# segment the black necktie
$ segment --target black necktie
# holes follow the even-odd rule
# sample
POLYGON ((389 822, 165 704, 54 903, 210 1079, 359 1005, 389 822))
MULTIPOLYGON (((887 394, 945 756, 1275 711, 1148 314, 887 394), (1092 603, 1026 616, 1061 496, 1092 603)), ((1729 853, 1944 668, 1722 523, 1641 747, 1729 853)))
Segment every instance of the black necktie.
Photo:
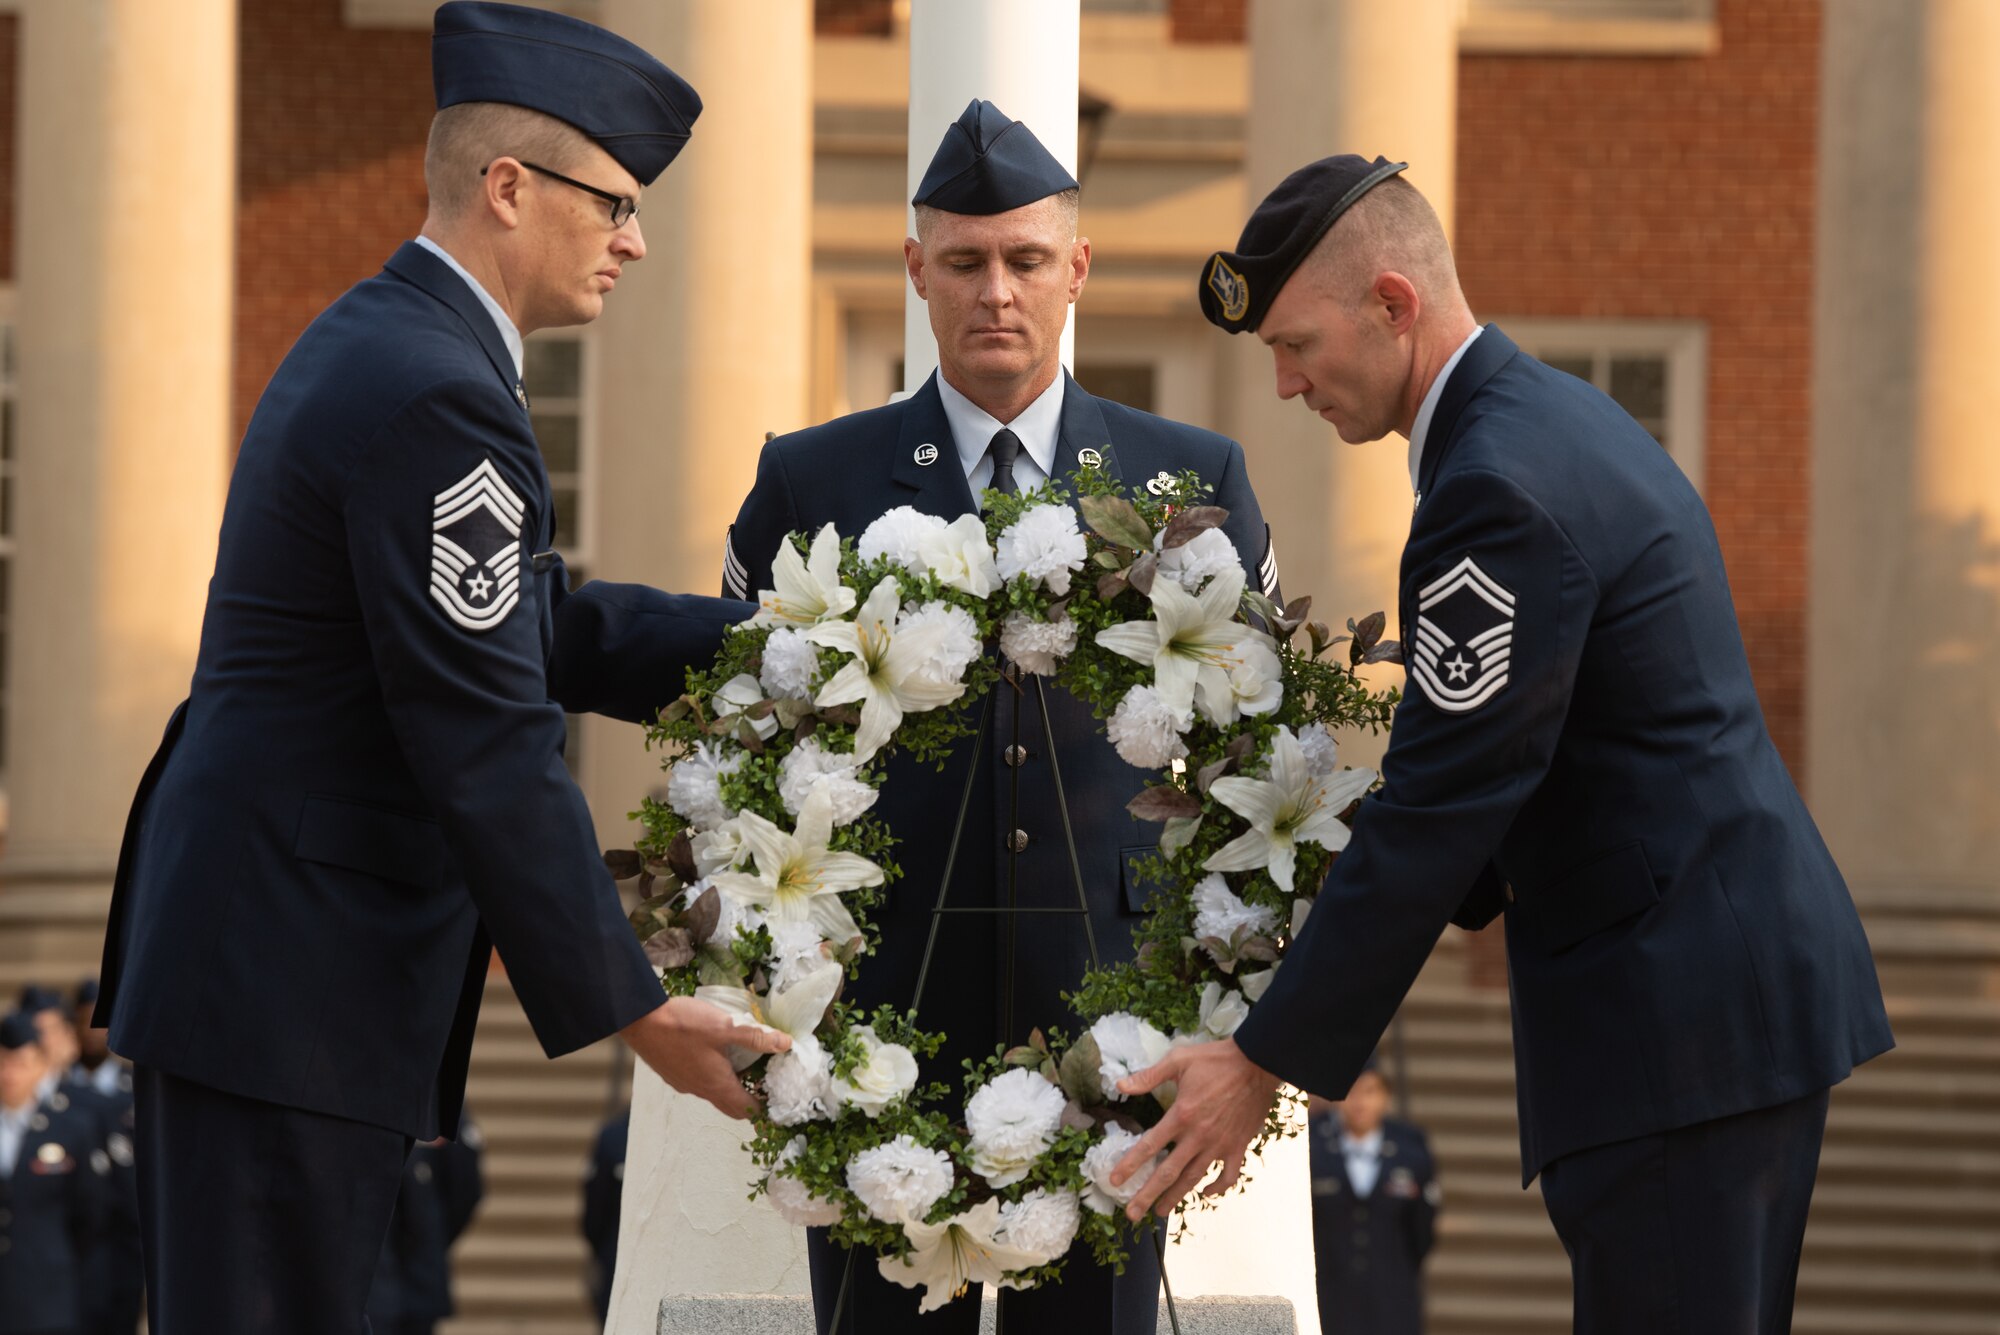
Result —
POLYGON ((1018 491, 1013 472, 1014 465, 1021 450, 1021 440, 1009 429, 1004 427, 993 436, 987 451, 995 465, 990 485, 1004 495, 1013 495, 1018 491))

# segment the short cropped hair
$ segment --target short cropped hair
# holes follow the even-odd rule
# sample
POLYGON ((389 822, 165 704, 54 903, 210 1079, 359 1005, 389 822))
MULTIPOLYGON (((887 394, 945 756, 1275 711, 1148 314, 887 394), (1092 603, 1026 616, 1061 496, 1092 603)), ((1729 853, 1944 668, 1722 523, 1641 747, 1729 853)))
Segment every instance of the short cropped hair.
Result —
POLYGON ((480 170, 499 157, 508 156, 564 172, 581 162, 589 142, 583 133, 560 119, 524 107, 494 102, 460 103, 437 112, 431 124, 424 164, 426 186, 432 209, 448 218, 462 212, 480 195, 480 170))
POLYGON ((1417 188, 1398 175, 1375 186, 1342 215, 1309 255, 1304 266, 1324 292, 1343 302, 1351 311, 1363 304, 1377 276, 1394 270, 1410 279, 1426 302, 1459 296, 1459 283, 1449 245, 1437 213, 1417 188))
MULTIPOLYGON (((1071 188, 1046 197, 1057 201, 1058 217, 1071 239, 1075 239, 1080 213, 1080 189, 1071 188)), ((928 205, 917 205, 914 210, 917 238, 920 243, 928 243, 930 233, 940 210, 928 205)))

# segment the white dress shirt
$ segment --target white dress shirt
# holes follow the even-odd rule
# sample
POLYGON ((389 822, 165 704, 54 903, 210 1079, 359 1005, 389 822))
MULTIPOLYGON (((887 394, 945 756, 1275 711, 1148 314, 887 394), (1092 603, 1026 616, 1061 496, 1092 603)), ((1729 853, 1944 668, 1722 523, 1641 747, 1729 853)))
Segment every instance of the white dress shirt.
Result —
POLYGON ((1350 1183, 1357 1197, 1366 1198, 1371 1194, 1379 1178, 1384 1137, 1382 1129, 1378 1127, 1366 1137, 1356 1138, 1342 1131, 1341 1146, 1350 1183))
POLYGON ((1429 428, 1444 389, 1451 375, 1470 347, 1483 331, 1483 327, 1475 327, 1473 333, 1466 338, 1443 366, 1427 391, 1414 420, 1409 440, 1408 461, 1413 490, 1419 486, 1421 460, 1429 428))
POLYGON ((523 337, 503 308, 473 276, 453 257, 430 238, 420 235, 415 242, 438 257, 466 282, 493 320, 512 358, 517 380, 524 374, 524 344, 523 337))
POLYGON ((1004 426, 1014 431, 1023 448, 1013 468, 1017 491, 1027 491, 1051 478, 1059 432, 1065 377, 1060 371, 1045 391, 1009 423, 1001 423, 951 385, 941 370, 937 376, 940 397, 970 489, 976 495, 991 483, 994 467, 987 451, 993 436, 1004 426))
POLYGON ((37 1107, 37 1103, 31 1102, 18 1109, 11 1110, 0 1107, 0 1177, 9 1178, 13 1175, 20 1153, 37 1107))

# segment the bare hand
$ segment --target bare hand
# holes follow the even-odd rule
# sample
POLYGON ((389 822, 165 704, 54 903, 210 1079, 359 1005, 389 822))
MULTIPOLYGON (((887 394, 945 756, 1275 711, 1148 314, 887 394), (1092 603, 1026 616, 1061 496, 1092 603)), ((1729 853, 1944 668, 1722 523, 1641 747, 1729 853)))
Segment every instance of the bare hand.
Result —
POLYGON ((1245 1056, 1232 1039, 1174 1049, 1160 1063, 1120 1080, 1119 1088, 1128 1095, 1144 1094, 1169 1081, 1178 1082, 1178 1094, 1164 1118, 1144 1134, 1121 1160, 1111 1176, 1121 1184, 1171 1144, 1173 1150, 1145 1182, 1127 1206, 1127 1217, 1137 1223, 1151 1207, 1164 1219, 1201 1180, 1214 1162, 1221 1161, 1224 1171, 1202 1194, 1212 1196, 1227 1192, 1238 1179, 1249 1144, 1265 1124, 1281 1081, 1245 1056))
POLYGON ((674 997, 621 1031, 621 1036, 641 1059, 675 1090, 703 1098, 728 1116, 748 1119, 759 1103, 743 1086, 726 1051, 731 1047, 763 1053, 777 1053, 789 1048, 791 1039, 781 1032, 734 1023, 729 1013, 693 997, 674 997))

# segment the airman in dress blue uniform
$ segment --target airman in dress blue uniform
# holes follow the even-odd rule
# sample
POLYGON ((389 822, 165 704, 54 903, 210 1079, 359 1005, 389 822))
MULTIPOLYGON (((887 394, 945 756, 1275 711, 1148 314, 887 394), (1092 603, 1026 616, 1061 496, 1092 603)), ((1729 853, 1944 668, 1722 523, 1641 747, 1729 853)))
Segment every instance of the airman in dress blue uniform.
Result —
POLYGON ((581 1228, 592 1255, 590 1282, 591 1297, 600 1323, 607 1321, 614 1278, 621 1219, 623 1181, 628 1146, 631 1115, 629 1105, 601 1127, 594 1143, 584 1183, 581 1228))
MULTIPOLYGON (((1008 493, 1094 466, 1135 488, 1195 471, 1230 514, 1226 531, 1254 586, 1277 594, 1276 562, 1239 446, 1229 439, 1088 395, 1060 366, 1059 341, 1065 317, 1089 273, 1089 241, 1075 238, 1077 184, 1027 127, 977 100, 946 133, 914 197, 919 237, 905 241, 906 265, 937 335, 940 370, 907 399, 775 439, 764 447, 754 486, 729 533, 723 591, 744 598, 771 587, 770 564, 786 532, 814 532, 829 522, 850 536, 899 505, 946 519, 977 512, 976 494, 987 485, 1008 493)), ((1146 777, 1120 759, 1085 706, 1063 692, 1024 675, 996 690, 946 907, 988 909, 1013 901, 1034 913, 1019 925, 979 912, 944 919, 919 1018, 950 1036, 936 1068, 946 1070, 1066 1015, 1059 993, 1075 988, 1090 960, 1078 906, 1055 779, 1058 767, 1098 948, 1107 962, 1130 951, 1130 932, 1146 894, 1129 867, 1152 846, 1153 834, 1124 811, 1146 777)), ((973 752, 967 742, 940 773, 893 761, 877 810, 898 835, 903 878, 878 918, 884 935, 857 988, 862 1002, 910 1005, 973 752)), ((1081 1331, 1152 1332, 1159 1276, 1150 1251, 1142 1248, 1122 1279, 1073 1257, 1061 1287, 1002 1295, 1014 1319, 1081 1331)), ((845 1329, 873 1334, 970 1329, 979 1311, 971 1300, 919 1319, 916 1294, 883 1281, 873 1265, 855 1266, 845 1329)), ((847 1259, 813 1234, 816 1306, 825 1331, 847 1259)))
POLYGON ((1399 577, 1408 692, 1397 711, 1380 790, 1365 801, 1308 923, 1234 1040, 1174 1055, 1131 1086, 1179 1077, 1179 1100, 1128 1161, 1171 1140, 1175 1155, 1139 1194, 1169 1204, 1215 1159, 1233 1167, 1279 1079, 1327 1095, 1349 1087, 1448 920, 1473 928, 1504 916, 1510 969, 1524 1183, 1540 1174, 1546 1206, 1572 1260, 1580 1335, 1787 1331, 1830 1087, 1892 1044, 1868 943, 1849 893, 1765 728, 1714 531, 1703 501, 1660 445, 1604 394, 1525 355, 1500 329, 1473 321, 1436 216, 1394 163, 1342 155, 1312 164, 1283 181, 1252 215, 1236 250, 1212 256, 1200 279, 1205 314, 1228 332, 1252 331, 1273 350, 1280 397, 1299 397, 1352 443, 1405 434, 1418 501, 1399 577))
POLYGON ((18 1012, 0 1018, 0 1335, 80 1335, 86 1329, 87 1259, 99 1236, 108 1202, 109 1156, 98 1144, 99 1128, 93 1115, 49 1088, 49 1062, 32 1019, 18 1012))
POLYGON ((667 1002, 623 914, 583 798, 562 763, 566 708, 644 717, 678 693, 688 665, 708 661, 746 605, 598 583, 571 592, 552 542, 556 518, 520 380, 524 334, 594 320, 623 267, 644 257, 637 197, 685 145, 701 103, 692 88, 646 51, 586 22, 521 6, 455 2, 438 9, 432 47, 437 107, 424 167, 431 205, 422 235, 313 321, 277 370, 249 425, 233 472, 192 689, 144 778, 125 834, 101 979, 112 1047, 135 1062, 150 1328, 157 1335, 356 1331, 410 1146, 456 1128, 477 1010, 495 947, 544 1049, 554 1056, 619 1032, 667 1080, 742 1116, 750 1101, 722 1052, 727 1043, 782 1049, 702 1003, 667 1002))
POLYGON ((416 1144, 405 1166, 389 1231, 386 1236, 366 1308, 375 1335, 432 1335, 437 1323, 455 1313, 450 1251, 469 1225, 484 1195, 483 1134, 468 1112, 463 1112, 453 1136, 416 1144))
POLYGON ((1371 1062, 1340 1103, 1312 1098, 1308 1121, 1317 1301, 1322 1335, 1423 1335, 1422 1265, 1434 1242, 1441 1194, 1427 1136, 1412 1123, 1385 1115, 1391 1093, 1386 1079, 1371 1062))

